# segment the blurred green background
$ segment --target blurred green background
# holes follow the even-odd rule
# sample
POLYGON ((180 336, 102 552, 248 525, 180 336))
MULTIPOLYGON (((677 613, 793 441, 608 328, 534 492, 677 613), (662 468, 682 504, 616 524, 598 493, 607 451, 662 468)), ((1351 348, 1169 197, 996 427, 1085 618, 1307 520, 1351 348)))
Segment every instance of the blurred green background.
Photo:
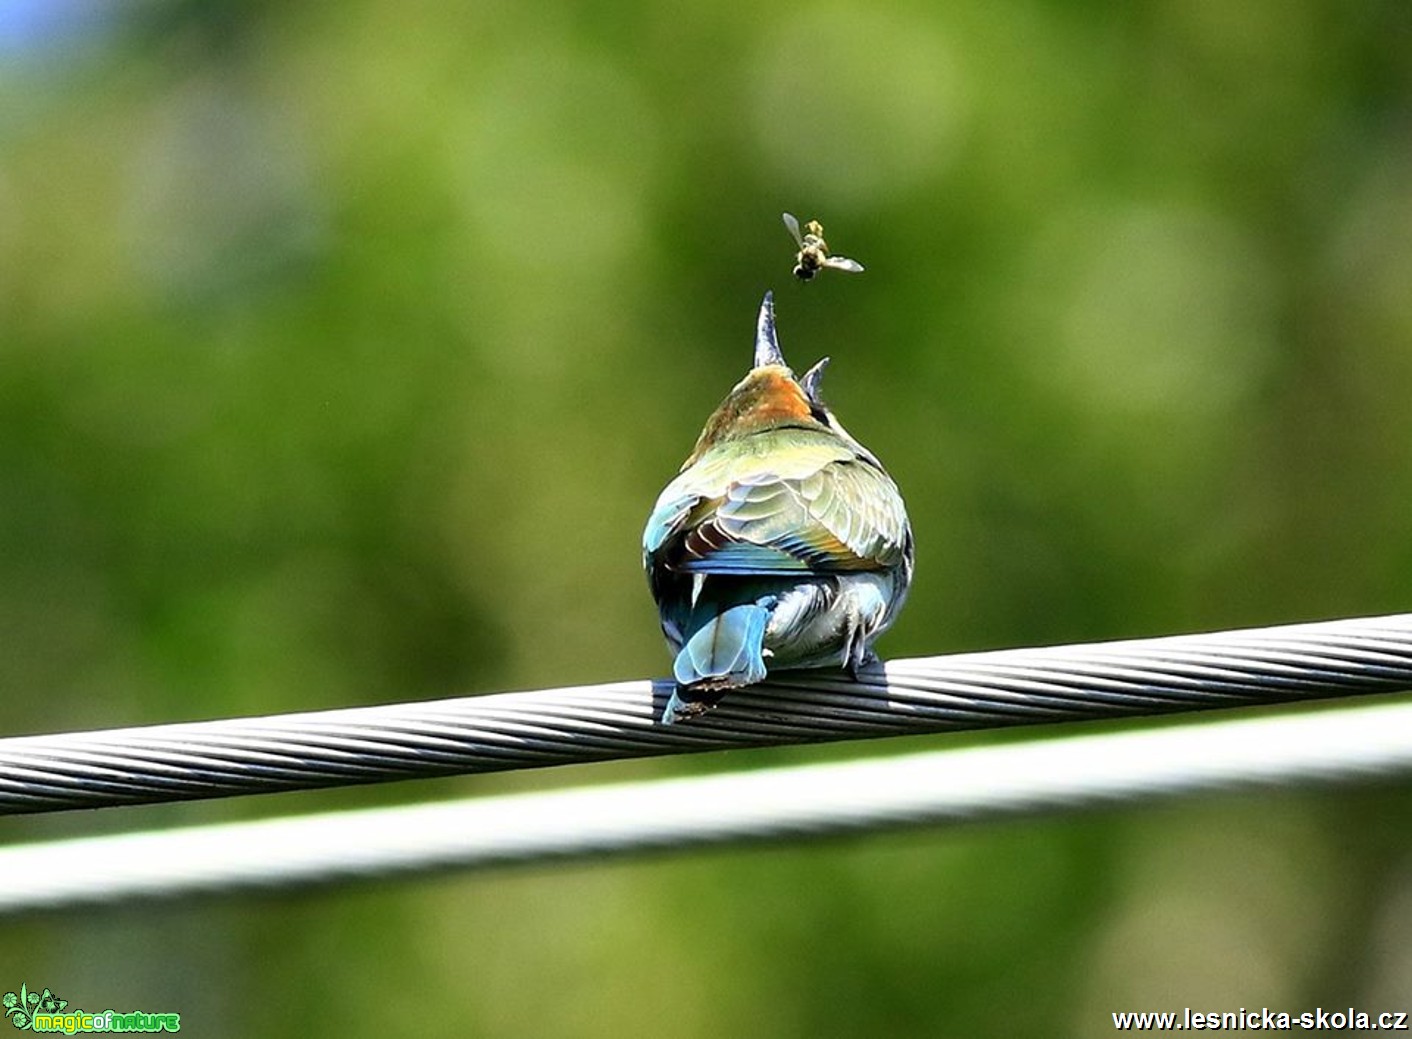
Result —
MULTIPOLYGON (((748 366, 756 304, 773 287, 785 352, 799 369, 830 353, 829 399, 846 425, 884 460, 907 496, 919 548, 913 597, 881 651, 906 656, 1403 611, 1412 608, 1412 20, 1407 4, 1291 0, 898 4, 392 3, 0 1, 0 691, 5 735, 306 709, 663 675, 669 662, 639 565, 641 523, 714 405, 748 366), (869 269, 792 285, 782 210, 823 220, 832 245, 869 269)), ((829 844, 392 882, 327 893, 42 917, 0 931, 0 989, 47 986, 86 1008, 177 1010, 198 1036, 1101 1035, 1117 1009, 1412 1008, 1412 792, 1379 790, 1209 798, 1180 806, 829 844)), ((207 804, 0 821, 2 841, 986 742, 974 735, 611 765, 207 804)))

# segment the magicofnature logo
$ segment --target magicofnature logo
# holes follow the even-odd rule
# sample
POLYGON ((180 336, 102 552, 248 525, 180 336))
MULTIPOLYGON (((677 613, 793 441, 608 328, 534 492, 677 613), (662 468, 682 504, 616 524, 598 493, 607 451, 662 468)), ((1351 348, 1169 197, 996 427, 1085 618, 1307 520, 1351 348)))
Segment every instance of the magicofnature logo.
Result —
POLYGON ((152 1013, 141 1011, 121 1013, 111 1009, 95 1014, 76 1009, 68 1011, 69 1001, 58 997, 48 988, 38 991, 30 991, 23 983, 18 992, 5 992, 0 998, 0 1009, 15 1028, 44 1033, 60 1033, 68 1035, 93 1032, 176 1032, 180 1030, 180 1015, 176 1013, 152 1013))
POLYGON ((0 1006, 14 1027, 21 1029, 33 1029, 35 1013, 62 1013, 69 1001, 58 998, 47 987, 41 992, 31 992, 23 982, 19 992, 6 992, 0 999, 0 1006))

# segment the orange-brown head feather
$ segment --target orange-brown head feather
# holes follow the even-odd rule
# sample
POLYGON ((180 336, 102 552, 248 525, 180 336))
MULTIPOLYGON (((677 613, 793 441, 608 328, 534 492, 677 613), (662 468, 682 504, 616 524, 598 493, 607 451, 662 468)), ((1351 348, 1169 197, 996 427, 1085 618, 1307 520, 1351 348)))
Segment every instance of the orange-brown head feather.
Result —
POLYGON ((788 368, 779 364, 755 368, 737 385, 709 418, 691 455, 683 467, 691 465, 704 451, 719 443, 772 429, 786 427, 828 429, 815 415, 815 410, 803 389, 788 368))

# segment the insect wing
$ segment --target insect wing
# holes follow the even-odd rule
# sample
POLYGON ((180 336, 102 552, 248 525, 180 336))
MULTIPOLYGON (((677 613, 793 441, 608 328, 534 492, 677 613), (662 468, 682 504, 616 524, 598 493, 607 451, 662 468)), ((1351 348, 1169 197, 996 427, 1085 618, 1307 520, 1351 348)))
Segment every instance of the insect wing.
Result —
POLYGON ((836 256, 828 256, 823 261, 823 265, 833 269, 851 272, 863 272, 865 268, 861 264, 854 260, 846 257, 836 256))
POLYGON ((805 246, 804 245, 798 222, 792 214, 786 212, 782 214, 783 222, 801 249, 805 246))

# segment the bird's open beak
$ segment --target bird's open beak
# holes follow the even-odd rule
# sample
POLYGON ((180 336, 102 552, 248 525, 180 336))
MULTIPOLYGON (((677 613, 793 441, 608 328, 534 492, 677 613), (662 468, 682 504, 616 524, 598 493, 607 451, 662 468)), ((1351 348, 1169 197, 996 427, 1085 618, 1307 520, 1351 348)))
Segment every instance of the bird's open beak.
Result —
POLYGON ((756 368, 772 365, 788 367, 779 346, 776 333, 772 292, 767 291, 763 299, 758 315, 754 362, 756 368))

